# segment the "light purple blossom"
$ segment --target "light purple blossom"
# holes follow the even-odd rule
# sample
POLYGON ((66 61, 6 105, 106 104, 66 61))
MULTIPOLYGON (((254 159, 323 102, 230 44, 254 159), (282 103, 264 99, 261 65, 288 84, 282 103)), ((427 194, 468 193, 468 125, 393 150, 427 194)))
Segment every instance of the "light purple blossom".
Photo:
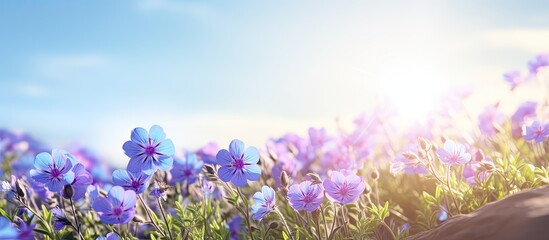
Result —
POLYGON ((534 75, 538 73, 541 69, 549 66, 549 53, 544 53, 540 54, 533 59, 528 62, 528 67, 530 71, 531 74, 534 75))
POLYGON ((72 183, 75 177, 74 172, 70 171, 73 165, 72 162, 73 157, 68 152, 60 150, 54 149, 51 155, 47 152, 43 152, 37 155, 34 161, 34 166, 38 169, 31 169, 30 172, 31 177, 36 181, 44 184, 47 189, 52 192, 59 192, 63 187, 65 185, 72 183))
POLYGON ((173 167, 170 171, 172 176, 171 183, 182 182, 186 182, 186 184, 192 184, 196 181, 199 174, 202 170, 204 162, 197 159, 197 155, 192 153, 187 153, 184 159, 175 158, 173 167))
POLYGON ((503 77, 506 82, 510 84, 511 88, 511 90, 513 90, 519 85, 527 81, 529 79, 521 74, 519 71, 511 71, 504 74, 503 77))
POLYGON ((524 122, 527 118, 535 117, 536 113, 537 103, 532 101, 528 101, 523 103, 517 108, 516 112, 512 115, 511 119, 512 135, 515 138, 520 138, 522 135, 522 126, 524 122))
POLYGON ((256 192, 253 196, 254 203, 252 207, 251 208, 252 214, 253 212, 252 218, 255 220, 259 220, 274 210, 276 206, 275 201, 275 194, 274 190, 270 187, 266 186, 263 186, 261 190, 263 190, 260 192, 256 192))
POLYGON ((229 150, 221 149, 216 156, 218 164, 221 166, 218 171, 219 178, 226 183, 230 181, 237 186, 242 187, 247 185, 247 180, 254 181, 258 181, 261 175, 261 170, 257 163, 259 160, 259 151, 254 147, 249 147, 245 152, 245 146, 243 142, 235 139, 229 144, 229 150))
POLYGON ((325 190, 327 194, 327 198, 333 202, 343 204, 347 204, 356 201, 363 192, 366 186, 362 178, 358 176, 351 171, 345 170, 340 171, 332 171, 329 179, 324 180, 323 185, 325 190))
POLYGON ((542 125, 539 121, 535 121, 529 126, 524 125, 523 133, 524 139, 528 141, 534 140, 537 143, 545 141, 549 135, 549 123, 543 124, 542 125))
POLYGON ((79 163, 73 167, 72 171, 73 171, 75 175, 74 180, 70 184, 72 187, 74 192, 72 198, 75 202, 76 201, 84 197, 88 186, 93 183, 93 178, 91 174, 87 171, 86 170, 83 164, 79 163))
POLYGON ((102 197, 98 197, 93 203, 93 208, 97 213, 101 221, 108 224, 123 224, 127 223, 131 221, 135 214, 136 197, 136 193, 132 190, 125 190, 119 186, 113 186, 108 193, 107 198, 102 197))
POLYGON ((466 152, 466 147, 462 144, 457 144, 451 140, 446 140, 444 144, 444 148, 438 149, 437 152, 441 160, 444 164, 449 165, 456 166, 464 164, 471 160, 471 154, 466 152))
POLYGON ((305 181, 299 184, 294 184, 290 186, 287 196, 291 205, 294 209, 298 211, 302 210, 309 211, 313 211, 317 209, 322 203, 324 196, 324 192, 322 186, 319 184, 314 184, 310 181, 305 181))
POLYGON ((145 191, 149 184, 149 179, 150 181, 151 176, 143 172, 131 172, 126 170, 120 169, 116 169, 112 175, 112 179, 114 184, 122 187, 127 190, 132 190, 139 194, 145 191))
POLYGON ((110 232, 112 233, 108 233, 105 237, 99 237, 95 240, 121 240, 120 236, 114 232, 110 232))
POLYGON ((497 106, 493 105, 492 105, 485 107, 484 111, 478 116, 479 125, 478 125, 481 132, 482 133, 488 136, 493 136, 498 132, 498 128, 495 127, 498 126, 500 130, 505 120, 505 116, 498 110, 497 106))
POLYGON ((126 169, 131 172, 138 172, 142 171, 149 175, 155 172, 159 168, 163 170, 167 170, 173 165, 173 156, 175 152, 174 144, 170 139, 166 139, 166 135, 161 127, 157 125, 151 127, 149 132, 142 128, 135 128, 131 134, 131 140, 124 143, 123 148, 127 156, 131 158, 126 169))

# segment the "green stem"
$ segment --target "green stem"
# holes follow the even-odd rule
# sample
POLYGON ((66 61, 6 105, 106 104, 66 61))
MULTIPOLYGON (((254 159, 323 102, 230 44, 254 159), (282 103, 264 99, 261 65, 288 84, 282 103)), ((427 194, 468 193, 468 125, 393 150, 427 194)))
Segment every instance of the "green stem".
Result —
POLYGON ((163 230, 159 227, 152 217, 150 210, 142 198, 141 195, 137 195, 138 198, 142 204, 144 208, 146 213, 150 220, 152 225, 165 237, 166 235, 163 230))
POLYGON ((274 210, 279 216, 283 223, 284 227, 285 227, 288 234, 292 240, 295 240, 285 219, 281 212, 277 209, 279 208, 275 208, 275 210, 274 210))
POLYGON ((84 240, 84 238, 81 232, 81 226, 79 222, 78 217, 77 217, 74 205, 72 198, 69 198, 69 200, 73 216, 74 217, 77 230, 78 234, 82 240, 84 240))
POLYGON ((325 212, 323 208, 322 207, 321 205, 320 207, 322 214, 324 224, 325 232, 324 230, 326 239, 328 239, 328 227, 325 215, 325 212))
POLYGON ((246 222, 250 239, 254 240, 254 238, 252 232, 251 224, 249 211, 250 213, 249 207, 247 202, 247 198, 244 198, 244 196, 240 190, 240 188, 236 188, 238 193, 244 204, 246 209, 245 214, 246 222))
POLYGON ((392 237, 392 239, 396 240, 397 238, 390 227, 383 221, 381 221, 381 224, 388 230, 392 237))
POLYGON ((452 186, 451 188, 450 175, 451 177, 450 170, 451 170, 449 164, 447 167, 447 184, 449 191, 451 197, 454 203, 456 209, 459 215, 460 213, 461 215, 460 209, 457 202, 455 197, 453 193, 452 186))
POLYGON ((161 198, 157 198, 157 201, 162 215, 168 231, 170 240, 173 240, 173 237, 170 228, 170 224, 169 226, 168 221, 163 207, 161 202, 161 198))

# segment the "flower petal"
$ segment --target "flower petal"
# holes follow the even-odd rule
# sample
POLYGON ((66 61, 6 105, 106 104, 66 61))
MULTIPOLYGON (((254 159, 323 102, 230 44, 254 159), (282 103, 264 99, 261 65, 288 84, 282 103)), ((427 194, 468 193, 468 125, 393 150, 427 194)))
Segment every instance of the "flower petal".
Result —
POLYGON ((140 127, 139 127, 132 130, 131 135, 131 140, 137 143, 139 143, 143 145, 147 145, 148 143, 148 138, 149 136, 146 130, 140 127))
POLYGON ((244 154, 244 150, 245 146, 243 142, 237 139, 233 139, 235 140, 232 140, 229 146, 229 151, 231 155, 234 159, 242 159, 242 158, 244 154))
POLYGON ((175 148, 173 143, 170 139, 166 139, 158 145, 155 149, 156 152, 163 155, 168 156, 173 156, 175 153, 175 148))
POLYGON ((246 165, 244 168, 246 172, 245 173, 246 178, 251 181, 258 181, 261 175, 261 171, 260 167, 256 164, 251 164, 253 165, 246 165))
POLYGON ((154 144, 158 143, 166 139, 166 135, 164 132, 163 128, 158 125, 153 125, 150 129, 149 133, 149 137, 152 139, 154 144))
POLYGON ((124 143, 122 149, 123 147, 124 152, 127 156, 131 158, 139 155, 144 153, 145 150, 143 146, 140 145, 136 142, 132 141, 128 141, 124 143))
POLYGON ((122 205, 124 210, 131 209, 132 209, 135 207, 136 203, 136 193, 132 190, 126 190, 124 193, 122 205))
POLYGON ((139 172, 143 170, 144 168, 144 157, 138 156, 136 157, 132 157, 129 162, 127 166, 127 170, 131 172, 139 172))
POLYGON ((38 170, 32 169, 30 171, 31 178, 38 182, 43 183, 47 183, 51 178, 51 174, 46 173, 38 170))
POLYGON ((251 164, 257 164, 259 160, 259 153, 256 147, 249 147, 246 151, 246 152, 243 159, 244 161, 245 162, 251 164))
POLYGON ((112 180, 115 185, 117 185, 121 186, 131 184, 132 180, 131 180, 130 176, 126 170, 120 169, 116 169, 118 170, 113 171, 112 176, 112 180))
POLYGON ((173 162, 173 158, 171 157, 167 157, 169 158, 163 158, 156 162, 157 163, 156 165, 161 169, 167 171, 171 166, 172 168, 173 162))
POLYGON ((267 186, 263 186, 262 188, 262 192, 264 196, 266 201, 274 202, 275 198, 275 193, 273 189, 267 186))
POLYGON ((231 155, 228 150, 223 149, 219 151, 216 156, 217 163, 221 165, 228 165, 232 163, 233 161, 233 159, 231 155))
POLYGON ((225 182, 229 182, 233 176, 233 168, 226 166, 221 166, 218 171, 218 175, 221 180, 225 182))
POLYGON ((108 198, 111 203, 112 201, 113 206, 120 206, 122 203, 124 196, 125 191, 122 187, 118 186, 113 186, 108 193, 108 198))
POLYGON ((53 163, 53 161, 52 157, 49 153, 45 152, 41 152, 43 153, 38 154, 35 159, 34 162, 34 166, 38 169, 49 170, 53 163))
POLYGON ((242 171, 236 170, 231 179, 231 182, 235 185, 239 187, 243 187, 247 185, 247 181, 246 177, 242 171))

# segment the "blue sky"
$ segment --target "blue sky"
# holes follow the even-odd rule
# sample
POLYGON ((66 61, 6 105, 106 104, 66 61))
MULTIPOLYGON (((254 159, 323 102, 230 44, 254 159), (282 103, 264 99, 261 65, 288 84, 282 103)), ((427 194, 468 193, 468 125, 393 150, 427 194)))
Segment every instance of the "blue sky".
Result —
MULTIPOLYGON (((0 126, 32 133, 40 139, 60 148, 75 141, 93 148, 102 155, 117 163, 125 161, 121 147, 133 127, 161 124, 178 147, 196 148, 212 140, 226 146, 233 137, 259 145, 264 139, 291 131, 305 133, 308 126, 334 126, 337 117, 348 119, 370 109, 381 95, 395 93, 402 89, 423 89, 428 86, 448 87, 457 84, 473 84, 483 97, 477 99, 479 106, 500 99, 507 86, 502 82, 501 75, 506 70, 525 69, 525 63, 538 52, 549 51, 549 1, 405 1, 380 3, 375 1, 198 1, 145 0, 141 1, 0 1, 0 112, 0 126)), ((404 100, 412 96, 399 93, 404 100)))

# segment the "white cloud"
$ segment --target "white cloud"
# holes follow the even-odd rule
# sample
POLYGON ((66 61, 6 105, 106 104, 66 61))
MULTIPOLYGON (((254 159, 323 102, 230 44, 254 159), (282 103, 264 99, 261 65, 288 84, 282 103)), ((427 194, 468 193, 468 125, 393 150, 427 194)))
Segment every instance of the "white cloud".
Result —
POLYGON ((36 58, 35 61, 36 69, 38 73, 45 76, 59 79, 67 77, 86 71, 108 66, 111 62, 106 58, 100 55, 88 54, 80 54, 78 55, 71 55, 49 56, 41 56, 36 58))
POLYGON ((47 95, 47 91, 46 90, 43 86, 36 84, 28 83, 30 84, 23 84, 19 86, 18 87, 18 91, 22 94, 26 96, 33 97, 42 97, 47 95))
POLYGON ((488 31, 481 35, 481 40, 490 44, 493 46, 500 47, 516 49, 520 50, 525 51, 531 54, 536 54, 542 51, 549 51, 549 28, 530 29, 526 28, 516 28, 514 29, 508 29, 494 30, 488 31))

